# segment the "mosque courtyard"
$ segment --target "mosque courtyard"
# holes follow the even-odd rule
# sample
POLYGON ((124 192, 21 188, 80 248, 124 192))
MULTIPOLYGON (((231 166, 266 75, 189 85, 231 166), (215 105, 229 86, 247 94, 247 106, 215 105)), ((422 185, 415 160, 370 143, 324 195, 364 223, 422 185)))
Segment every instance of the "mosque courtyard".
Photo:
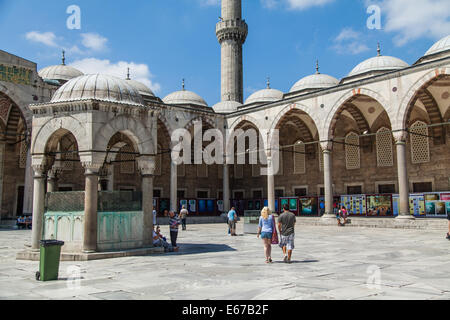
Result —
MULTIPOLYGON (((262 242, 253 235, 243 235, 243 224, 239 223, 237 237, 227 236, 226 224, 189 225, 187 231, 180 231, 179 240, 180 252, 176 253, 83 262, 62 262, 60 266, 60 281, 42 283, 35 280, 35 273, 38 269, 38 262, 16 260, 16 254, 31 242, 31 231, 0 230, 0 299, 31 299, 134 300, 282 300, 386 299, 419 300, 450 299, 450 246, 441 230, 424 230, 321 226, 297 225, 296 248, 291 265, 282 263, 282 253, 278 247, 273 247, 274 264, 265 265, 262 242)), ((162 226, 162 233, 168 235, 168 227, 162 226)))

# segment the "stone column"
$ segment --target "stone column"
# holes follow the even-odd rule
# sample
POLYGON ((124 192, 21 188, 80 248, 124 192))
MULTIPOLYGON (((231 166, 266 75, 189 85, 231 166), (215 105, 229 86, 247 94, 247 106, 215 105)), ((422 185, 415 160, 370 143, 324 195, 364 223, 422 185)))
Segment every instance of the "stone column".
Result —
POLYGON ((409 184, 407 168, 406 142, 408 136, 406 131, 394 132, 394 137, 396 142, 397 156, 397 164, 399 187, 399 215, 396 219, 404 219, 413 220, 416 218, 410 214, 409 205, 409 184))
POLYGON ((178 189, 177 178, 178 178, 177 174, 177 170, 178 166, 175 162, 171 161, 171 171, 170 192, 170 210, 172 211, 176 211, 178 207, 177 191, 178 189))
POLYGON ((40 240, 42 240, 44 219, 45 188, 45 181, 44 166, 40 165, 35 165, 37 166, 33 166, 34 172, 34 186, 33 199, 32 232, 32 250, 40 250, 40 240))
POLYGON ((153 247, 153 193, 154 173, 156 164, 154 157, 146 157, 139 160, 138 163, 142 178, 142 189, 143 231, 143 245, 146 247, 153 247))
POLYGON ((229 170, 229 166, 225 163, 223 166, 223 198, 224 212, 227 212, 231 209, 230 198, 229 170))
POLYGON ((99 172, 100 166, 96 167, 94 166, 84 165, 86 171, 85 174, 85 199, 84 222, 83 249, 83 253, 91 253, 96 252, 97 248, 98 220, 98 214, 97 210, 98 206, 98 192, 99 172))
POLYGON ((27 157, 26 167, 25 172, 25 183, 24 192, 23 213, 26 215, 31 215, 33 211, 33 173, 30 148, 28 148, 27 157))
POLYGON ((325 202, 325 213, 322 218, 325 219, 334 219, 336 218, 333 211, 333 206, 334 202, 333 197, 332 169, 332 146, 327 143, 322 145, 323 154, 324 174, 324 180, 325 202))
POLYGON ((54 169, 50 170, 49 169, 47 176, 47 193, 57 192, 57 171, 54 169))
POLYGON ((275 212, 276 208, 275 203, 275 179, 273 169, 272 157, 267 157, 268 168, 267 175, 267 180, 268 186, 267 184, 268 190, 268 205, 269 209, 273 212, 275 212))

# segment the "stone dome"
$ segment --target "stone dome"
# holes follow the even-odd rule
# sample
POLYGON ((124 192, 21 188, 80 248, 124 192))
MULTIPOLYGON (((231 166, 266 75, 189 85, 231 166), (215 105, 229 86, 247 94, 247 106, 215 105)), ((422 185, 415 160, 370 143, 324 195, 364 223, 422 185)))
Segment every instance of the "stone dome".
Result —
POLYGON ((448 35, 435 43, 425 54, 425 56, 427 56, 450 50, 450 35, 448 35))
POLYGON ((165 104, 184 105, 192 105, 197 106, 208 107, 207 103, 204 100, 204 99, 195 93, 191 91, 183 90, 169 94, 163 99, 162 99, 165 104))
POLYGON ((290 93, 305 90, 314 90, 323 89, 336 86, 339 84, 339 80, 331 76, 324 74, 317 73, 306 77, 300 80, 291 88, 290 93))
POLYGON ((93 75, 86 75, 75 78, 67 82, 56 91, 51 100, 52 103, 59 102, 65 102, 85 100, 91 99, 119 103, 139 105, 143 105, 143 100, 141 95, 127 81, 108 75, 95 74, 93 75))
POLYGON ((83 75, 84 74, 80 71, 72 67, 62 64, 61 65, 57 65, 51 66, 41 69, 38 73, 41 78, 45 80, 49 80, 68 81, 72 79, 83 75))
POLYGON ((138 81, 133 80, 129 79, 126 79, 127 83, 130 85, 136 90, 143 96, 150 96, 154 97, 155 96, 152 90, 149 88, 144 84, 138 81))
POLYGON ((234 101, 223 101, 218 103, 212 107, 215 113, 231 113, 237 111, 240 106, 242 106, 242 104, 238 102, 234 101))
POLYGON ((245 104, 260 103, 267 103, 282 100, 284 95, 281 91, 275 89, 267 88, 256 92, 249 96, 245 102, 245 104))
POLYGON ((407 63, 400 59, 394 57, 378 55, 378 56, 368 59, 364 61, 355 67, 350 73, 347 77, 351 77, 371 72, 376 72, 380 73, 403 69, 409 67, 407 63))

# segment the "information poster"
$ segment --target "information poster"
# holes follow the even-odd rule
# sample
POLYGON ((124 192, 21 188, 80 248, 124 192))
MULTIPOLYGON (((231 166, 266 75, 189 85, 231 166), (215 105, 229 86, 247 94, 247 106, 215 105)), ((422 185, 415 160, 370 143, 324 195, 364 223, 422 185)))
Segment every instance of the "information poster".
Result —
POLYGON ((223 200, 218 200, 217 203, 217 207, 219 212, 224 212, 224 204, 223 200))
POLYGON ((426 215, 429 216, 442 216, 446 214, 442 212, 442 202, 440 201, 440 197, 439 193, 429 193, 431 194, 426 194, 424 195, 425 199, 426 215))
POLYGON ((186 209, 189 209, 188 204, 188 200, 180 200, 180 212, 181 210, 181 209, 184 205, 186 209))
POLYGON ((247 210, 255 210, 254 205, 254 201, 252 200, 248 200, 247 203, 247 210))
POLYGON ((314 216, 318 215, 318 209, 317 198, 301 198, 299 199, 300 207, 300 215, 309 216, 314 216))
POLYGON ((390 195, 368 195, 367 198, 367 216, 393 216, 392 203, 392 196, 390 195))
POLYGON ((290 200, 289 198, 289 210, 293 212, 298 212, 298 199, 291 198, 290 200))
POLYGON ((447 215, 450 215, 450 193, 442 193, 440 197, 441 201, 443 201, 445 202, 446 212, 447 215))
POLYGON ((365 195, 347 195, 341 197, 341 205, 345 206, 350 216, 351 215, 355 215, 359 216, 367 214, 366 197, 365 195))
POLYGON ((280 198, 281 208, 284 208, 285 205, 288 205, 289 207, 289 199, 287 198, 281 198, 281 200, 280 198))
POLYGON ((255 210, 262 210, 261 201, 262 200, 255 200, 254 203, 255 210))
POLYGON ((189 212, 194 213, 198 212, 197 211, 197 209, 196 200, 189 200, 189 212))

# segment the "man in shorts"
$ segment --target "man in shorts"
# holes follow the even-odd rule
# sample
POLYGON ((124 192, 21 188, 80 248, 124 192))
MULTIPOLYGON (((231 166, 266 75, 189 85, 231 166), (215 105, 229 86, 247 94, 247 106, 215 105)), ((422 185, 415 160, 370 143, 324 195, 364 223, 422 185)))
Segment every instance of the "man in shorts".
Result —
POLYGON ((234 207, 232 207, 228 214, 228 224, 231 236, 236 236, 236 229, 237 215, 236 211, 234 207))
POLYGON ((294 214, 289 211, 289 207, 286 203, 283 208, 283 213, 279 216, 278 221, 278 228, 281 235, 280 247, 283 249, 284 259, 284 263, 291 263, 292 254, 295 247, 294 243, 295 237, 295 228, 296 218, 294 214))

